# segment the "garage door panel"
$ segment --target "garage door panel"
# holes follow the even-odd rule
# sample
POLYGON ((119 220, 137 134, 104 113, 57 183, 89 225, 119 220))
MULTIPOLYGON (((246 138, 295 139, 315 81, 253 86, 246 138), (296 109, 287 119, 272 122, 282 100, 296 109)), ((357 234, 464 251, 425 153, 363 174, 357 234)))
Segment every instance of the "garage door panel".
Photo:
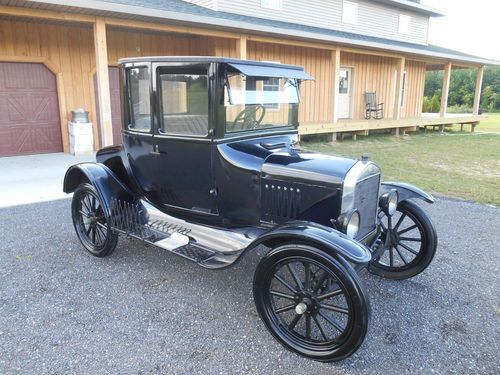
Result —
POLYGON ((16 63, 0 63, 0 110, 4 115, 0 117, 0 156, 20 155, 37 153, 62 152, 62 141, 56 83, 55 76, 42 64, 16 63))

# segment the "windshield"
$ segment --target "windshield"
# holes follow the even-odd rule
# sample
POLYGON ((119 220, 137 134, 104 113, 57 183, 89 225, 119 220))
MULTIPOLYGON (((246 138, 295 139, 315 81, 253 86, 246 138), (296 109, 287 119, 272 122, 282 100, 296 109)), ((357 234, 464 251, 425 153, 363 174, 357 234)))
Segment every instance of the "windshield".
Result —
POLYGON ((226 112, 226 132, 235 132, 253 130, 272 129, 296 124, 299 99, 298 80, 274 77, 251 77, 236 73, 229 73, 226 80, 224 104, 226 112))

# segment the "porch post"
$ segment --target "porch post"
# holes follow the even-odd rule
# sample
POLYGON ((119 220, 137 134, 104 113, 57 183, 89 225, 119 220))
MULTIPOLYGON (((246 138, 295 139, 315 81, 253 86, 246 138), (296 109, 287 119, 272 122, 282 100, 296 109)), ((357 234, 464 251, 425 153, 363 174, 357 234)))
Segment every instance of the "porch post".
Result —
POLYGON ((445 117, 447 108, 449 92, 450 81, 451 75, 452 65, 451 61, 450 61, 445 64, 445 66, 442 87, 441 103, 440 112, 440 117, 445 117))
POLYGON ((482 88, 482 84, 484 72, 484 66, 480 66, 477 70, 477 74, 474 99, 473 112, 474 116, 479 114, 480 103, 482 88))
POLYGON ((94 42, 96 61, 96 68, 98 100, 100 110, 98 116, 100 116, 101 136, 101 147, 112 145, 113 141, 112 120, 108 66, 108 57, 106 33, 106 25, 103 17, 96 17, 96 20, 94 24, 94 42))
MULTIPOLYGON (((399 120, 401 115, 401 104, 403 92, 403 84, 405 64, 405 57, 401 57, 397 63, 396 86, 396 92, 394 96, 394 102, 393 117, 395 120, 399 120)), ((399 128, 396 128, 396 133, 399 133, 399 128)))
POLYGON ((333 123, 338 123, 338 104, 340 72, 340 49, 337 48, 336 50, 332 50, 331 53, 333 76, 333 93, 332 91, 333 99, 332 103, 333 107, 332 112, 332 117, 333 123))
POLYGON ((247 58, 247 36, 245 35, 240 35, 240 38, 236 40, 237 46, 238 59, 246 60, 247 58))

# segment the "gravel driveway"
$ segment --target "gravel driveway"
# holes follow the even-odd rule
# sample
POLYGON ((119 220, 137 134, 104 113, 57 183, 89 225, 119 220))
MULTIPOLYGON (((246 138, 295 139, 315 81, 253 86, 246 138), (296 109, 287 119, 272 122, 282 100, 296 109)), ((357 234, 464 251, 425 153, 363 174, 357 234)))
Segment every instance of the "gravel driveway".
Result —
POLYGON ((162 374, 358 374, 447 373, 496 374, 500 373, 500 259, 500 209, 442 199, 432 206, 426 206, 437 226, 440 239, 437 256, 428 270, 412 280, 400 282, 384 280, 362 272, 371 296, 372 310, 371 327, 365 342, 355 355, 341 363, 323 364, 305 359, 285 350, 267 333, 254 308, 251 290, 253 271, 259 258, 259 253, 250 254, 237 267, 221 271, 208 271, 165 251, 143 245, 137 241, 122 238, 114 255, 104 259, 93 258, 81 248, 71 225, 69 200, 65 200, 0 209, 0 373, 70 373, 93 374, 103 373, 162 374))

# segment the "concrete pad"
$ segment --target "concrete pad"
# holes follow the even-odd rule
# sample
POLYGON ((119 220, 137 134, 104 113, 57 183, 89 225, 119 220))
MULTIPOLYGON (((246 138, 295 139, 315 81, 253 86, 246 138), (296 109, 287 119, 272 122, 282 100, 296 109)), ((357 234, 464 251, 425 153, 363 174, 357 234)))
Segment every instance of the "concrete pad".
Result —
POLYGON ((62 190, 64 174, 71 165, 83 162, 95 162, 95 154, 81 155, 76 156, 62 153, 55 153, 53 154, 47 154, 7 157, 0 158, 0 207, 5 207, 61 199, 69 197, 62 190))

